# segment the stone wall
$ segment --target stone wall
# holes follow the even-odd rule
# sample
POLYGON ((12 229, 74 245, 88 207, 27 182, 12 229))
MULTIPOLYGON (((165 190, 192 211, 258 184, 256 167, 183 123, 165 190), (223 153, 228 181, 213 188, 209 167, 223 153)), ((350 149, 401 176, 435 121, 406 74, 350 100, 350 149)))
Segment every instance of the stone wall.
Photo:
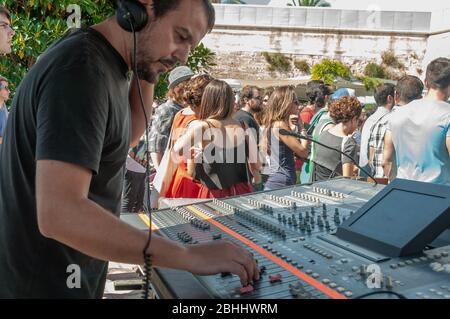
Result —
POLYGON ((423 77, 427 64, 437 56, 450 56, 450 21, 448 17, 449 9, 433 13, 429 12, 383 11, 342 10, 330 8, 299 8, 289 7, 277 8, 261 6, 216 5, 216 25, 213 31, 206 36, 203 42, 217 54, 217 65, 212 72, 217 77, 262 80, 294 78, 304 75, 292 66, 292 71, 283 74, 268 71, 268 66, 261 52, 279 52, 291 58, 292 62, 297 59, 305 59, 310 66, 326 58, 340 60, 348 65, 354 74, 360 75, 369 62, 381 63, 381 53, 391 50, 406 67, 403 71, 388 70, 398 76, 405 72, 423 77))
MULTIPOLYGON (((211 71, 215 76, 226 78, 250 79, 261 80, 277 78, 293 78, 305 75, 294 67, 294 60, 306 60, 310 66, 321 61, 325 58, 340 60, 349 66, 355 75, 362 75, 365 66, 370 62, 381 63, 381 54, 385 51, 393 51, 406 68, 403 72, 421 76, 424 69, 423 62, 427 49, 427 37, 423 35, 403 35, 345 34, 338 34, 319 32, 267 30, 245 30, 221 29, 217 28, 204 39, 204 44, 217 54, 217 66, 211 71), (268 71, 269 66, 261 52, 280 52, 291 59, 292 70, 286 73, 272 72, 268 71)), ((392 73, 401 74, 398 70, 391 70, 392 73)))

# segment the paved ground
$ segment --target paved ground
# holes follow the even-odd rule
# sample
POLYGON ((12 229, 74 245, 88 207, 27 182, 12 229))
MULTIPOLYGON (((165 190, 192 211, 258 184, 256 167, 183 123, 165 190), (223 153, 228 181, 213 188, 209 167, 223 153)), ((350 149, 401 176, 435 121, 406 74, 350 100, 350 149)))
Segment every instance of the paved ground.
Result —
POLYGON ((114 284, 121 280, 128 280, 139 279, 141 278, 138 273, 138 266, 134 265, 114 263, 110 261, 109 267, 105 289, 103 299, 138 299, 142 298, 142 290, 115 290, 114 284))

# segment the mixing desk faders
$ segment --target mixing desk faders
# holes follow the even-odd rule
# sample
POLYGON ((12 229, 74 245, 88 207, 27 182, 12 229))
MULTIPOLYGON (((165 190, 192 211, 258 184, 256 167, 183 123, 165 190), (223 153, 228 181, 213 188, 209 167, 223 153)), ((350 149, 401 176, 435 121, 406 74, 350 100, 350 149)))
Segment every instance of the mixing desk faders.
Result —
MULTIPOLYGON (((391 291, 402 294, 407 298, 435 298, 450 299, 450 245, 426 250, 419 254, 402 258, 390 258, 342 241, 333 235, 337 228, 384 187, 361 182, 342 179, 307 185, 301 185, 274 191, 257 193, 221 200, 213 200, 153 212, 153 223, 161 235, 188 245, 214 240, 229 239, 253 253, 263 274, 261 280, 248 287, 241 287, 239 277, 228 274, 209 276, 195 276, 179 271, 159 269, 155 270, 156 290, 164 297, 192 298, 287 299, 304 299, 327 298, 339 299, 352 298, 375 291, 391 291)), ((146 216, 126 215, 122 218, 134 224, 140 223, 136 220, 142 218, 140 227, 147 221, 146 216)), ((382 294, 377 298, 394 298, 390 295, 382 294)))

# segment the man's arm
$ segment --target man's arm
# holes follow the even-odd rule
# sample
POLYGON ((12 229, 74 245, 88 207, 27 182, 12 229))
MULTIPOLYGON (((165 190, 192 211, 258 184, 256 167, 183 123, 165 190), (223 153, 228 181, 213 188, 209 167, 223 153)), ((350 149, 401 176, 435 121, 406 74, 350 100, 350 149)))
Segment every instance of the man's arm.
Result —
POLYGON ((152 162, 155 169, 158 170, 162 159, 163 155, 162 153, 152 153, 154 152, 150 153, 150 157, 152 162))
POLYGON ((1 136, 0 138, 0 146, 2 143, 3 138, 1 136))
MULTIPOLYGON (((130 148, 137 145, 141 137, 144 133, 146 124, 138 89, 138 84, 135 77, 133 77, 131 84, 129 96, 130 107, 131 111, 132 129, 132 135, 130 143, 130 148)), ((153 97, 154 85, 142 80, 140 82, 142 90, 142 95, 145 106, 148 121, 150 122, 152 113, 153 97)))
POLYGON ((354 166, 353 163, 343 163, 342 165, 343 177, 346 177, 351 178, 353 175, 354 166))
POLYGON ((368 165, 372 168, 373 168, 374 152, 374 148, 371 144, 369 147, 368 161, 368 165))
MULTIPOLYGON (((143 256, 142 251, 147 240, 147 234, 125 223, 87 197, 92 176, 91 171, 80 166, 53 160, 38 160, 36 174, 37 219, 40 232, 46 237, 53 239, 94 258, 119 262, 138 264, 143 264, 143 256)), ((242 283, 246 284, 254 278, 259 279, 257 267, 250 253, 230 242, 224 241, 186 247, 164 238, 154 235, 151 242, 150 249, 153 265, 190 271, 196 274, 205 275, 215 274, 221 272, 231 272, 239 275, 242 283)))
POLYGON ((382 165, 384 171, 384 175, 390 179, 391 175, 391 172, 394 159, 394 154, 395 150, 392 139, 391 133, 390 131, 386 131, 384 140, 383 159, 382 165))

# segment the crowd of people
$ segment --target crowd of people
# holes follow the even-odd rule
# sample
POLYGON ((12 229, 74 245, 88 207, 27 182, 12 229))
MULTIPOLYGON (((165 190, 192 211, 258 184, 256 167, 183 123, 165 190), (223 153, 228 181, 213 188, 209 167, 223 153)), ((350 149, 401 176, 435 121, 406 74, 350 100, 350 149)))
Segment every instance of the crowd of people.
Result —
POLYGON ((385 184, 396 177, 441 184, 450 184, 449 131, 450 104, 446 103, 450 96, 450 59, 439 58, 429 63, 424 84, 417 76, 406 75, 395 84, 385 83, 375 88, 374 97, 377 106, 368 112, 355 95, 355 91, 347 88, 336 89, 320 80, 309 81, 306 86, 307 104, 301 105, 294 87, 286 86, 264 89, 253 86, 244 86, 234 99, 230 85, 206 74, 196 75, 185 66, 174 69, 169 78, 177 83, 176 96, 169 90, 168 101, 158 107, 151 128, 149 140, 162 143, 151 142, 150 151, 156 162, 157 187, 153 189, 160 197, 173 198, 220 198, 263 190, 273 190, 292 185, 327 180, 340 177, 377 181, 385 184), (282 130, 289 130, 310 138, 318 143, 278 133, 282 130), (245 147, 238 148, 233 140, 245 142, 245 147), (164 167, 158 167, 165 153, 164 167), (205 154, 214 155, 206 159, 205 154))
MULTIPOLYGON (((0 79, 0 298, 101 298, 106 280, 107 261, 141 264, 145 261, 155 266, 185 270, 197 275, 232 273, 238 275, 244 287, 260 278, 260 269, 251 253, 233 242, 224 240, 186 246, 159 236, 151 236, 119 219, 120 211, 138 212, 144 210, 142 188, 149 184, 146 168, 150 158, 155 171, 151 179, 153 194, 170 198, 219 198, 339 177, 369 178, 354 167, 357 159, 376 177, 391 180, 396 177, 450 185, 450 116, 448 100, 450 96, 450 58, 439 58, 429 63, 424 84, 417 77, 405 76, 395 86, 384 84, 374 92, 379 109, 366 120, 363 107, 351 89, 337 89, 320 81, 311 81, 307 86, 308 105, 301 105, 293 87, 285 86, 262 90, 254 86, 245 87, 238 93, 226 82, 204 74, 195 74, 185 66, 174 68, 170 75, 168 100, 157 108, 152 121, 147 144, 139 139, 147 127, 146 114, 151 114, 154 87, 159 74, 187 61, 188 54, 213 27, 215 19, 214 9, 209 0, 120 0, 117 15, 90 27, 70 32, 43 53, 18 87, 8 115, 4 103, 9 98, 8 79, 0 79), (75 264, 81 271, 75 288, 67 284, 70 271, 75 264), (312 138, 313 142, 302 140, 284 132, 294 132, 312 138), (130 34, 129 23, 137 33, 137 48, 130 34), (319 145, 314 140, 343 152, 346 156, 319 145)), ((0 6, 0 49, 2 54, 10 53, 13 31, 8 10, 0 6)))

